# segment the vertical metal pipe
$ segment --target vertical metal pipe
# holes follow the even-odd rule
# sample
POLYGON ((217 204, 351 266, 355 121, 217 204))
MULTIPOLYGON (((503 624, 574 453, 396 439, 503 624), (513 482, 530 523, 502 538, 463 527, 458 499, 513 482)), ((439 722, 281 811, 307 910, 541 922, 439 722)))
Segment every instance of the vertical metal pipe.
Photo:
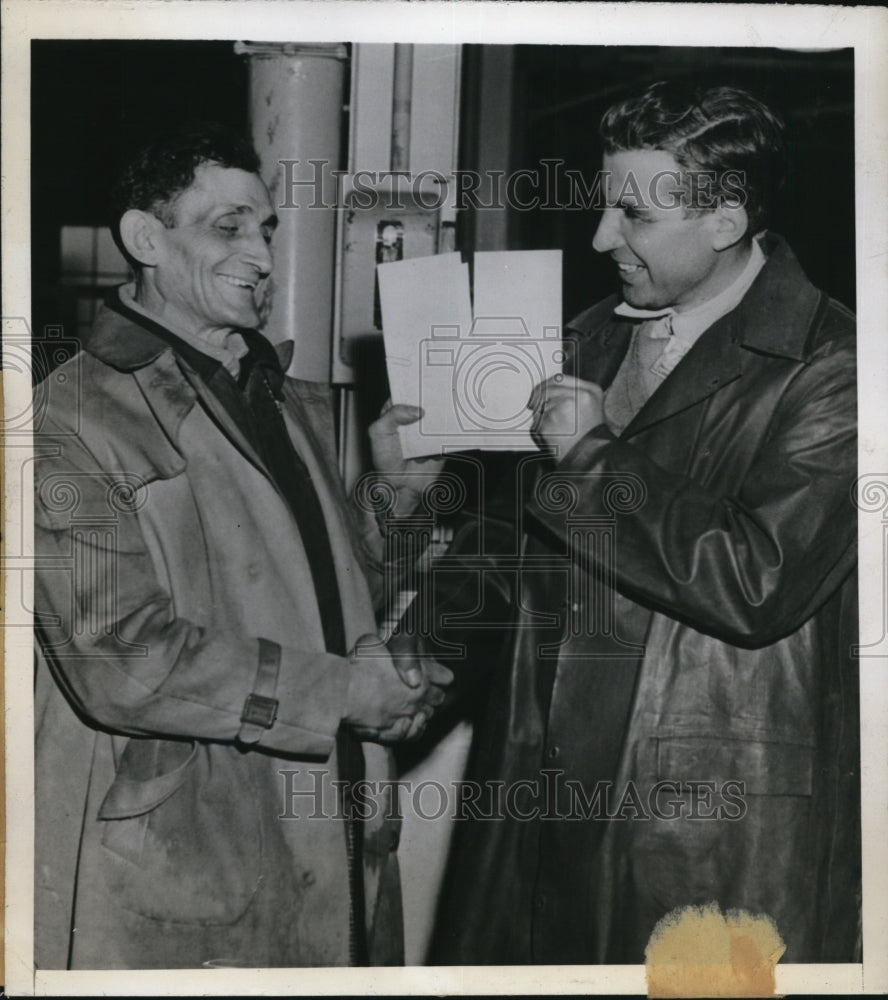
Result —
POLYGON ((394 51, 394 72, 392 102, 391 165, 392 171, 407 171, 410 166, 410 137, 412 106, 413 62, 414 51, 412 44, 396 43, 394 51))
POLYGON ((331 172, 339 168, 346 47, 338 43, 316 45, 237 43, 236 52, 249 56, 250 117, 253 141, 260 158, 262 173, 280 221, 274 242, 275 261, 271 310, 265 333, 274 342, 294 340, 294 352, 290 373, 300 378, 326 382, 330 380, 335 259, 336 214, 335 209, 336 189, 331 172), (285 169, 281 161, 299 162, 285 169))

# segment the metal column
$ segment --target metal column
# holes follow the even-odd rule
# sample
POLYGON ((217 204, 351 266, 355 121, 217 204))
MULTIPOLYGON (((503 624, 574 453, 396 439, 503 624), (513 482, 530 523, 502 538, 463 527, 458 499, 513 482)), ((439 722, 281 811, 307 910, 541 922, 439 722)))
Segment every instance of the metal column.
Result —
POLYGON ((275 343, 290 339, 295 345, 290 375, 322 383, 330 381, 336 234, 335 187, 330 173, 340 167, 344 79, 348 51, 345 44, 236 43, 236 52, 249 57, 250 118, 254 145, 260 157, 262 176, 269 189, 280 223, 274 242, 275 260, 271 313, 264 333, 275 343), (289 175, 311 183, 290 185, 281 161, 298 161, 289 175))

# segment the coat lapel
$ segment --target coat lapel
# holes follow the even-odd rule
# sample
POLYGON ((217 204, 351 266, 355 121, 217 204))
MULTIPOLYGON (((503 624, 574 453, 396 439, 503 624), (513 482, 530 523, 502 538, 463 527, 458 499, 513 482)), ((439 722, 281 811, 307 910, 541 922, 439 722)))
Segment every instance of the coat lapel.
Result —
MULTIPOLYGON (((760 242, 768 260, 740 304, 706 331, 624 430, 621 437, 625 439, 671 417, 710 396, 742 375, 745 362, 752 352, 770 354, 804 362, 809 349, 808 338, 816 313, 824 304, 823 297, 808 280, 792 252, 782 238, 773 234, 766 234, 760 242), (778 323, 774 315, 774 302, 794 302, 795 308, 778 323)), ((608 389, 620 367, 630 344, 635 323, 612 313, 619 299, 613 295, 578 316, 566 328, 579 337, 576 375, 608 389)))
MULTIPOLYGON (((665 419, 712 394, 741 374, 742 353, 731 313, 710 328, 694 345, 677 367, 650 398, 620 436, 626 438, 653 424, 665 419)), ((636 324, 632 319, 612 314, 613 303, 608 300, 608 315, 593 337, 579 342, 576 372, 580 378, 593 382, 607 389, 613 381, 627 353, 636 324)), ((599 318, 590 312, 581 318, 592 324, 599 318)), ((579 322, 573 328, 583 332, 579 322)))
POLYGON ((742 353, 732 313, 717 322, 701 336, 675 369, 651 396, 620 436, 625 439, 688 408, 717 392, 742 374, 742 353))
POLYGON ((632 320, 614 314, 613 310, 620 300, 616 296, 612 296, 595 306, 583 312, 566 326, 567 342, 574 342, 576 353, 571 373, 584 380, 593 382, 607 389, 617 373, 629 347, 634 326, 632 320))
POLYGON ((215 395, 197 375, 186 364, 182 366, 185 375, 198 397, 216 425, 235 447, 264 475, 273 482, 272 478, 265 464, 223 405, 219 401, 215 395))
POLYGON ((159 475, 167 478, 182 472, 184 461, 178 451, 178 441, 181 425, 198 399, 224 435, 251 463, 271 481, 271 477, 264 463, 238 426, 212 392, 185 361, 180 365, 166 341, 153 331, 159 324, 136 313, 124 304, 115 290, 99 314, 85 346, 88 351, 104 363, 119 370, 131 373, 170 445, 168 455, 157 454, 155 463, 159 475))

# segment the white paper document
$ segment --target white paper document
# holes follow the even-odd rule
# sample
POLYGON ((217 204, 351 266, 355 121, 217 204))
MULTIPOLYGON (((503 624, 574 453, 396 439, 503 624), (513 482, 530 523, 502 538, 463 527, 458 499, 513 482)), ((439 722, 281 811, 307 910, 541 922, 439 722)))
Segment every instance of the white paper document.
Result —
POLYGON ((564 357, 561 335, 561 251, 478 252, 474 257, 474 310, 469 295, 468 269, 457 252, 378 265, 387 367, 393 402, 421 406, 425 412, 419 422, 399 429, 406 458, 477 449, 525 451, 538 449, 529 432, 532 416, 526 405, 534 386, 561 371, 564 357))

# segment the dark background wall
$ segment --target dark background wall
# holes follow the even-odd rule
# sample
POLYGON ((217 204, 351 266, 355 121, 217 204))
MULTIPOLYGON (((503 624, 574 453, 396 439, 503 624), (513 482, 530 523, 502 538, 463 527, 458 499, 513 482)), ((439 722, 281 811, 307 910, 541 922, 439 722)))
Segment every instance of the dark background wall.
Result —
POLYGON ((62 225, 109 226, 108 203, 110 188, 127 154, 144 139, 168 124, 204 116, 247 130, 247 67, 244 59, 235 55, 233 42, 119 41, 37 41, 32 42, 32 207, 33 327, 38 333, 47 324, 70 325, 69 304, 59 284, 59 230, 62 225))

